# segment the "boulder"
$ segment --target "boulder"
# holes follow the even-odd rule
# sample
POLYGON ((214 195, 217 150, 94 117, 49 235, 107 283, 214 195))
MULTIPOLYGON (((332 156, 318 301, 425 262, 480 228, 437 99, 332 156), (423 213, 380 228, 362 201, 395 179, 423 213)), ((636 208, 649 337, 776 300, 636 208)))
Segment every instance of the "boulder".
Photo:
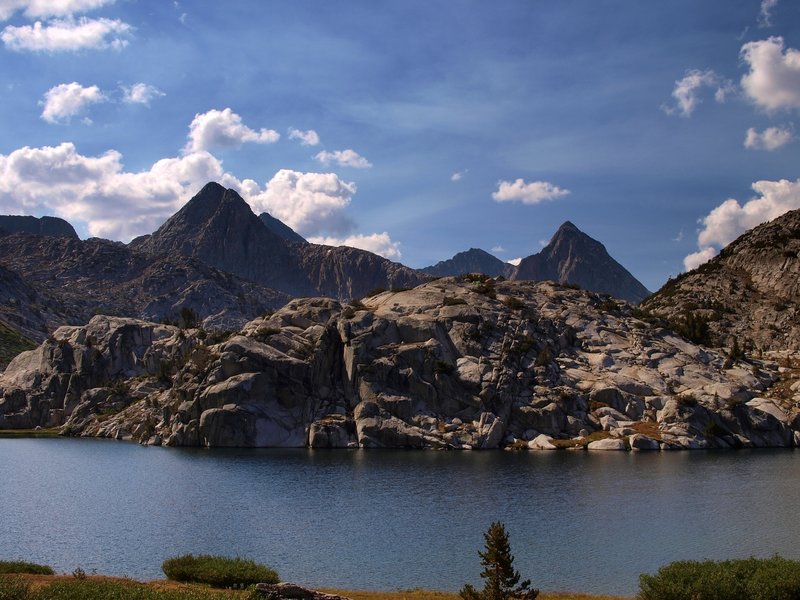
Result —
POLYGON ((590 442, 587 446, 587 450, 598 451, 622 451, 626 450, 624 441, 622 439, 612 438, 607 438, 590 442))

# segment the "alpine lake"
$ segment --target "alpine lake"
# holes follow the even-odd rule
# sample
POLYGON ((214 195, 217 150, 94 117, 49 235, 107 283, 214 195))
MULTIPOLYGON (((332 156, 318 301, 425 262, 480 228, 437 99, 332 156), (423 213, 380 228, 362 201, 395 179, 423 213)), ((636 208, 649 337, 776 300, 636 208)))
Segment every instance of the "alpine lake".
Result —
POLYGON ((566 451, 536 452, 473 452, 249 449, 245 450, 159 448, 107 440, 0 438, 0 559, 38 561, 67 574, 75 569, 146 580, 164 577, 159 568, 164 559, 185 553, 242 556, 274 567, 284 580, 311 586, 374 590, 421 588, 457 591, 465 582, 478 585, 483 534, 492 521, 502 521, 508 530, 516 568, 542 590, 634 595, 640 575, 676 560, 782 556, 800 560, 800 519, 796 518, 800 488, 800 450, 705 451, 648 453, 566 451))

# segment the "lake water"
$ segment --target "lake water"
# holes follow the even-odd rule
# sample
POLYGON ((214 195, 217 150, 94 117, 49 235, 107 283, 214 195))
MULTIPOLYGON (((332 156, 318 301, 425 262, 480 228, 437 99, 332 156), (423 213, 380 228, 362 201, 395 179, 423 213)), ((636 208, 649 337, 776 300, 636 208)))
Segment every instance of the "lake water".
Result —
POLYGON ((65 573, 76 568, 143 579, 162 577, 159 566, 165 558, 189 552, 240 555, 275 567, 284 580, 318 586, 387 590, 416 587, 457 590, 467 581, 480 585, 478 550, 483 548, 483 533, 494 519, 506 523, 519 572, 541 589, 635 594, 640 572, 651 572, 672 560, 780 555, 800 560, 800 519, 796 518, 800 486, 800 451, 679 452, 661 453, 360 451, 169 449, 102 440, 46 439, 0 439, 0 559, 24 559, 48 564, 65 573))

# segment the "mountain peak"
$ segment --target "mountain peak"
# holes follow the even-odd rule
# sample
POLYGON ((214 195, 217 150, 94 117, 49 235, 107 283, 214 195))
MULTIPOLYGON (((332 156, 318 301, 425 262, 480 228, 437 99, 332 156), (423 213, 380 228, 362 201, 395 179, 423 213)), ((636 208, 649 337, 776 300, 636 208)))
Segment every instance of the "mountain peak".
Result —
POLYGON ((576 284, 588 290, 604 293, 635 303, 641 302, 650 292, 621 265, 609 255, 603 244, 581 231, 571 221, 566 221, 558 229, 548 245, 538 253, 523 259, 519 265, 513 278, 517 280, 552 280, 562 283, 576 284))
POLYGON ((499 276, 510 277, 514 269, 513 265, 504 262, 484 250, 477 248, 471 248, 466 251, 459 252, 450 259, 442 261, 434 265, 420 269, 426 273, 437 277, 446 276, 454 276, 477 272, 494 277, 499 276))

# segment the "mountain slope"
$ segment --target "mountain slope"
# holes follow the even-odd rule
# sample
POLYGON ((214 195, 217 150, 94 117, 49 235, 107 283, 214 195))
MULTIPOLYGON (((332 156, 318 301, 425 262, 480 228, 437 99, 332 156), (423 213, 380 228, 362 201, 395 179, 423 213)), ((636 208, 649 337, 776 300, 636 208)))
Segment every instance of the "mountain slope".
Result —
POLYGON ((284 304, 288 299, 286 295, 220 271, 195 259, 180 256, 168 257, 153 257, 116 242, 94 238, 87 240, 19 234, 0 235, 0 264, 10 274, 0 279, 0 297, 19 298, 19 304, 0 307, 0 318, 19 331, 38 337, 64 324, 82 324, 98 313, 162 320, 176 320, 182 308, 191 308, 207 327, 231 329, 268 310, 284 304))
POLYGON ((360 297, 376 287, 392 288, 417 285, 427 278, 423 274, 369 252, 353 248, 293 243, 276 233, 254 214, 247 203, 232 189, 227 190, 218 184, 210 182, 190 201, 151 235, 132 242, 136 249, 152 255, 182 255, 194 257, 217 268, 294 296, 324 295, 342 299, 360 297))
POLYGON ((696 269, 671 280, 643 303, 643 308, 659 316, 678 323, 690 318, 708 325, 710 336, 710 344, 732 346, 734 342, 742 349, 785 350, 800 350, 800 258, 800 210, 795 210, 748 231, 726 247, 718 256, 696 269))
POLYGON ((481 273, 493 277, 501 276, 510 279, 515 270, 514 266, 501 260, 481 249, 471 247, 469 250, 458 253, 450 259, 438 262, 434 265, 420 269, 424 272, 436 277, 449 276, 455 276, 473 273, 481 273))
POLYGON ((609 294, 633 303, 642 302, 650 293, 635 277, 610 256, 603 245, 581 231, 568 220, 557 231, 548 245, 538 253, 522 260, 513 276, 514 280, 552 280, 561 283, 574 284, 591 291, 609 294))
POLYGON ((290 227, 266 212, 264 212, 257 216, 271 232, 276 234, 286 240, 294 242, 307 243, 307 240, 297 233, 290 227))

